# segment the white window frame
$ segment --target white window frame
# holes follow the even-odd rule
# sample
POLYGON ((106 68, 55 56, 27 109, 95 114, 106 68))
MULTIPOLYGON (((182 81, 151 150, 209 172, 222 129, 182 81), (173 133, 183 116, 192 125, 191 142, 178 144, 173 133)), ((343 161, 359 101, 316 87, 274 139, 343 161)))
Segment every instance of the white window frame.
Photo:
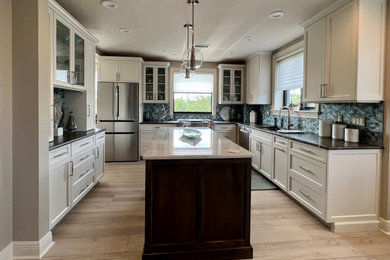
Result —
MULTIPOLYGON (((217 68, 214 69, 210 68, 201 68, 196 71, 197 73, 212 74, 213 74, 213 83, 212 104, 212 110, 211 114, 214 119, 216 116, 216 110, 218 94, 217 75, 217 68)), ((173 91, 174 79, 174 73, 180 73, 180 68, 176 67, 171 67, 170 70, 170 88, 169 93, 170 93, 169 97, 170 113, 170 117, 174 117, 174 95, 173 91)), ((196 115, 196 112, 192 113, 196 115)))
MULTIPOLYGON (((272 90, 273 95, 272 110, 273 115, 279 115, 280 108, 283 106, 283 91, 278 91, 276 88, 276 70, 277 62, 284 59, 304 51, 304 41, 302 40, 276 53, 272 57, 272 90)), ((314 110, 291 111, 291 116, 293 117, 316 118, 318 118, 319 112, 319 106, 317 103, 314 110)), ((288 111, 282 110, 282 115, 286 116, 288 111)))

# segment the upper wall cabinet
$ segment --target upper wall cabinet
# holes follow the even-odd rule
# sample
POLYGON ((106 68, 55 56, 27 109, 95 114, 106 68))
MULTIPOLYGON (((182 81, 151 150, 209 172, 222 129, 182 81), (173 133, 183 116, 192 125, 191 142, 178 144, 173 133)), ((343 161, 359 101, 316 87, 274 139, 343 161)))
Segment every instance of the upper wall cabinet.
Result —
POLYGON ((303 101, 308 102, 328 102, 349 101, 374 102, 383 100, 384 70, 384 48, 386 13, 386 0, 354 0, 352 1, 345 1, 334 6, 313 18, 305 24, 305 80, 303 101))
POLYGON ((247 61, 247 73, 246 96, 246 104, 271 104, 271 61, 272 53, 268 52, 263 52, 261 53, 257 53, 249 58, 247 61))
POLYGON ((88 83, 94 85, 94 82, 89 82, 87 79, 93 77, 94 69, 91 71, 87 66, 94 62, 95 57, 85 53, 95 52, 95 44, 99 41, 87 31, 68 13, 54 1, 49 1, 50 8, 53 12, 52 18, 52 35, 53 83, 57 88, 61 88, 81 91, 85 91, 88 87, 88 83), (86 74, 91 72, 92 76, 86 74))
POLYGON ((141 76, 142 58, 124 57, 100 56, 98 59, 97 74, 98 72, 98 82, 124 82, 141 83, 141 76))
POLYGON ((170 63, 168 62, 145 62, 143 65, 143 103, 168 103, 168 71, 170 63))
POLYGON ((219 104, 243 104, 244 102, 245 75, 245 65, 237 65, 221 64, 218 66, 219 72, 219 104))

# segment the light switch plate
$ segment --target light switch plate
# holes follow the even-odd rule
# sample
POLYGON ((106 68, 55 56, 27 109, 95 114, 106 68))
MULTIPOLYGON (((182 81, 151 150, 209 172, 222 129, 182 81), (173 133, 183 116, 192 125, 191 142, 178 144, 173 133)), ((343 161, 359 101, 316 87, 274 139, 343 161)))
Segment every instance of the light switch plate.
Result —
POLYGON ((359 126, 360 126, 364 127, 365 125, 365 117, 352 117, 351 121, 352 125, 359 126))

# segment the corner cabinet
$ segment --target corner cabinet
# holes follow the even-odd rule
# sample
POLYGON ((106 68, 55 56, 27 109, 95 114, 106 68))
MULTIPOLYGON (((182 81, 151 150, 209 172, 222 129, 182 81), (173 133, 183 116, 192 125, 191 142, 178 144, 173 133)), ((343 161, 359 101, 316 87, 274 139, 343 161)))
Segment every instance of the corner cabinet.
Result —
POLYGON ((272 56, 272 52, 260 52, 262 53, 257 53, 249 58, 246 62, 247 64, 246 70, 247 74, 246 91, 246 104, 271 104, 271 78, 272 56))
POLYGON ((97 74, 98 82, 122 82, 141 83, 141 76, 142 58, 134 57, 125 57, 103 56, 99 56, 97 60, 97 74))
POLYGON ((244 104, 245 75, 245 71, 246 65, 237 65, 221 64, 218 66, 219 72, 219 104, 244 104))
POLYGON ((335 8, 327 13, 314 18, 305 24, 305 82, 303 96, 304 102, 329 102, 348 101, 377 102, 383 100, 384 72, 384 64, 386 9, 386 0, 367 0, 361 1, 353 0, 335 8))
POLYGON ((168 70, 171 63, 165 62, 145 62, 143 65, 143 103, 168 103, 168 70))

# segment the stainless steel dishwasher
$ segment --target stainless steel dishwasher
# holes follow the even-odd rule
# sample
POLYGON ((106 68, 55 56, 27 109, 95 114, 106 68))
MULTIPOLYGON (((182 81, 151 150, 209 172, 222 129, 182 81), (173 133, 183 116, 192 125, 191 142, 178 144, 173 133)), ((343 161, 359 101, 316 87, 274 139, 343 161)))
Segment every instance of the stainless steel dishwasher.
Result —
POLYGON ((248 150, 249 150, 249 129, 246 127, 242 125, 240 125, 239 128, 239 145, 244 148, 248 150))

